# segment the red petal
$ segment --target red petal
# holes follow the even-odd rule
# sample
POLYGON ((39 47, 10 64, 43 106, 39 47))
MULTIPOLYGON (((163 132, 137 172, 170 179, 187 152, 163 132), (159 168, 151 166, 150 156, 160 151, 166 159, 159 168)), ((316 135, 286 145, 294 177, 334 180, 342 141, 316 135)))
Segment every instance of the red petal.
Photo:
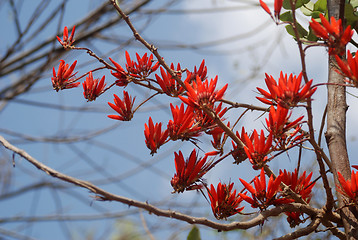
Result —
POLYGON ((261 6, 267 13, 271 15, 271 12, 266 3, 261 0, 259 0, 261 6))
POLYGON ((249 192, 250 190, 250 193, 254 195, 255 193, 256 195, 256 190, 251 186, 253 185, 251 185, 244 180, 240 178, 239 179, 244 186, 249 192))

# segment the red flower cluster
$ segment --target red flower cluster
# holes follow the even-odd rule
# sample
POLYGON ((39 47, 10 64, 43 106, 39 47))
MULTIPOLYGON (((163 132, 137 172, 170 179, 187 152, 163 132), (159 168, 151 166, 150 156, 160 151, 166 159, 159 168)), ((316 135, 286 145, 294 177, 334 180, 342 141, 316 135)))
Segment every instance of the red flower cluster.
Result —
MULTIPOLYGON (((208 131, 207 130, 207 134, 211 135, 213 139, 211 142, 212 146, 221 153, 223 152, 223 145, 227 137, 227 136, 224 131, 221 127, 216 126, 208 131)), ((229 127, 230 127, 230 122, 226 125, 229 127)))
POLYGON ((356 87, 358 87, 358 57, 357 59, 358 50, 356 53, 354 57, 353 56, 349 50, 348 49, 347 56, 347 61, 343 61, 340 57, 336 55, 335 57, 338 65, 342 73, 343 74, 350 79, 349 83, 353 84, 356 87))
MULTIPOLYGON (((184 82, 185 88, 178 83, 171 75, 162 68, 160 68, 161 76, 156 75, 156 81, 165 93, 170 96, 179 97, 182 101, 188 105, 186 110, 183 103, 179 106, 174 107, 171 103, 171 110, 173 119, 169 121, 165 133, 169 136, 169 140, 195 140, 202 132, 206 132, 210 135, 210 131, 217 126, 214 120, 205 113, 201 108, 203 106, 208 106, 221 119, 227 110, 227 108, 223 108, 221 103, 215 106, 215 102, 221 100, 227 88, 227 85, 216 91, 217 77, 209 82, 206 78, 204 81, 201 79, 206 77, 207 70, 203 61, 198 70, 195 66, 194 72, 187 71, 187 77, 184 82), (186 87, 187 89, 186 93, 188 97, 186 98, 182 95, 185 90, 186 87), (194 75, 196 76, 195 80, 190 79, 194 75)), ((176 73, 178 78, 181 79, 182 75, 182 71, 178 63, 176 73)), ((147 140, 147 146, 152 150, 152 154, 156 152, 157 147, 149 146, 147 140)), ((171 69, 174 69, 174 65, 171 63, 171 69)), ((148 128, 147 133, 153 131, 148 128)), ((167 139, 165 139, 164 144, 167 139)))
POLYGON ((217 83, 218 78, 216 75, 215 79, 211 79, 209 84, 207 79, 203 82, 201 78, 197 75, 196 80, 192 82, 192 84, 188 83, 190 82, 185 82, 185 85, 187 89, 187 93, 188 97, 186 98, 182 96, 178 96, 182 101, 188 105, 196 108, 200 108, 200 107, 205 105, 211 107, 213 106, 215 102, 221 100, 228 86, 228 84, 227 84, 221 89, 217 91, 215 88, 217 83))
POLYGON ((307 99, 311 97, 314 92, 316 91, 317 87, 311 88, 312 83, 312 79, 303 86, 301 86, 302 74, 301 72, 297 77, 292 75, 291 73, 289 77, 285 74, 284 76, 281 70, 279 81, 278 79, 278 85, 273 77, 266 74, 266 78, 265 81, 268 88, 270 92, 267 92, 260 88, 256 89, 265 97, 257 97, 257 99, 266 104, 275 105, 280 105, 283 107, 288 108, 295 107, 299 102, 303 102, 307 101, 307 99))
POLYGON ((278 105, 276 110, 273 105, 271 106, 268 120, 266 118, 267 129, 272 133, 274 142, 276 143, 275 150, 282 150, 286 149, 291 146, 296 142, 303 138, 303 133, 299 134, 301 129, 301 121, 304 117, 302 116, 295 120, 289 123, 289 119, 292 113, 291 111, 289 114, 289 109, 285 108, 280 105, 278 105), (293 132, 289 131, 294 128, 293 132))
POLYGON ((301 196, 302 199, 308 203, 310 202, 311 196, 311 191, 315 184, 315 182, 311 182, 312 172, 306 177, 306 171, 303 172, 299 178, 298 175, 297 169, 292 173, 288 172, 285 170, 282 172, 280 169, 280 175, 282 175, 282 181, 285 185, 289 186, 291 190, 301 196))
POLYGON ((123 87, 127 86, 130 81, 130 79, 128 75, 122 67, 116 62, 113 59, 109 58, 110 61, 115 65, 116 69, 116 71, 115 72, 111 71, 111 74, 117 79, 116 81, 116 85, 122 87, 123 87))
MULTIPOLYGON (((290 187, 290 188, 293 192, 298 194, 306 203, 309 203, 311 199, 311 194, 313 186, 314 188, 315 182, 310 182, 312 175, 312 171, 306 178, 306 171, 304 171, 302 175, 299 177, 298 176, 297 168, 293 173, 287 172, 285 169, 283 173, 280 169, 280 175, 282 175, 282 183, 290 187)), ((299 212, 286 212, 287 217, 288 215, 287 220, 292 228, 298 225, 304 221, 299 217, 303 215, 303 214, 299 212)), ((286 197, 289 198, 289 196, 286 197)))
MULTIPOLYGON (((160 78, 157 74, 155 75, 157 82, 163 91, 163 92, 169 96, 171 96, 175 97, 183 93, 184 92, 184 88, 171 76, 169 72, 166 72, 162 67, 160 68, 161 76, 160 78)), ((181 78, 181 72, 180 74, 181 68, 179 63, 177 66, 177 76, 180 80, 181 78)), ((174 66, 175 65, 171 64, 171 69, 175 71, 174 66)))
POLYGON ((131 60, 131 59, 127 51, 125 51, 126 59, 127 63, 126 66, 128 73, 130 73, 132 77, 141 78, 145 78, 149 76, 150 74, 158 69, 160 65, 158 61, 153 67, 152 65, 154 61, 153 58, 153 54, 152 54, 148 57, 146 52, 141 58, 138 53, 136 53, 137 63, 131 60))
POLYGON ((195 65, 193 73, 188 70, 186 71, 187 75, 187 79, 189 83, 196 80, 197 76, 201 79, 203 80, 207 79, 207 67, 205 65, 205 60, 203 60, 198 70, 196 66, 195 65))
POLYGON ((182 102, 180 108, 178 106, 174 107, 171 103, 170 105, 173 118, 173 120, 169 120, 167 127, 170 138, 170 139, 174 141, 178 139, 187 140, 193 139, 194 138, 200 135, 201 128, 195 121, 193 108, 189 106, 188 106, 186 110, 184 110, 184 105, 182 102))
POLYGON ((277 25, 278 23, 280 18, 280 14, 283 3, 283 0, 275 0, 274 3, 274 15, 272 14, 270 9, 269 8, 266 4, 266 3, 261 0, 259 0, 261 6, 271 17, 276 23, 277 25))
POLYGON ((230 183, 228 186, 225 184, 219 183, 216 189, 212 184, 210 188, 211 189, 207 189, 209 198, 210 199, 212 211, 214 215, 217 219, 226 219, 231 216, 241 212, 244 208, 245 207, 240 207, 240 203, 241 203, 243 199, 238 195, 236 194, 236 190, 232 191, 234 183, 230 183))
POLYGON ((345 51, 345 47, 352 37, 353 33, 351 29, 350 24, 344 31, 342 25, 341 18, 337 21, 332 15, 330 23, 323 14, 320 14, 320 17, 322 25, 314 19, 312 17, 312 22, 310 22, 310 26, 315 33, 317 37, 321 38, 326 41, 329 48, 329 54, 343 55, 345 51))
POLYGON ((59 90, 68 89, 76 87, 81 83, 79 82, 75 82, 78 80, 73 78, 74 77, 76 73, 72 73, 76 65, 77 61, 75 61, 69 68, 69 64, 65 64, 65 60, 60 60, 60 63, 57 74, 56 73, 54 66, 53 69, 53 77, 51 78, 53 87, 53 89, 57 91, 58 92, 59 90))
POLYGON ((163 133, 161 129, 162 123, 157 123, 154 125, 151 117, 149 117, 148 126, 146 123, 144 133, 145 137, 145 142, 147 146, 151 151, 152 156, 164 143, 165 143, 168 137, 168 130, 165 130, 163 133))
POLYGON ((173 193, 177 192, 180 193, 186 190, 192 190, 201 189, 203 186, 203 181, 201 178, 204 174, 210 170, 212 166, 212 162, 206 162, 208 155, 205 155, 202 159, 198 158, 195 148, 191 153, 188 159, 185 162, 183 155, 180 150, 178 155, 175 151, 175 162, 176 172, 171 180, 171 184, 174 190, 173 193))
POLYGON ((98 79, 95 79, 94 81, 93 77, 92 72, 89 72, 89 74, 85 81, 82 83, 84 91, 83 93, 86 100, 87 99, 88 101, 92 101, 96 99, 103 91, 106 85, 104 82, 105 78, 105 76, 102 77, 100 83, 98 79))
POLYGON ((349 199, 351 203, 353 203, 357 204, 358 202, 358 172, 354 172, 353 169, 351 175, 351 180, 345 180, 345 179, 339 171, 338 174, 338 179, 340 183, 341 186, 337 186, 337 189, 338 191, 349 199))
POLYGON ((270 133, 267 138, 265 137, 264 132, 265 131, 261 130, 260 136, 255 129, 250 137, 249 137, 243 129, 243 130, 244 135, 240 137, 245 140, 244 141, 244 145, 245 143, 244 149, 248 158, 253 166, 254 169, 258 169, 262 168, 264 164, 268 161, 268 157, 267 156, 271 150, 272 144, 272 134, 270 133))
POLYGON ((246 189, 251 193, 252 197, 247 196, 247 192, 243 193, 238 193, 242 198, 249 203, 250 203, 252 208, 258 208, 262 211, 267 209, 271 205, 278 205, 292 202, 292 200, 285 198, 277 194, 280 190, 280 185, 282 180, 282 176, 281 174, 274 179, 272 175, 269 180, 267 187, 266 185, 266 181, 264 169, 261 169, 260 177, 255 177, 253 181, 255 187, 248 183, 244 180, 240 178, 239 179, 246 189))
POLYGON ((71 48, 74 41, 75 26, 73 27, 70 37, 68 37, 68 31, 67 26, 64 27, 63 40, 61 40, 61 38, 57 36, 56 36, 58 41, 60 42, 60 43, 65 49, 70 48, 71 48))
POLYGON ((146 79, 151 73, 155 71, 159 68, 159 64, 158 62, 152 66, 154 61, 153 59, 153 55, 152 54, 148 57, 146 52, 141 58, 137 52, 136 54, 137 62, 131 60, 131 59, 127 51, 125 52, 126 58, 126 67, 127 73, 122 66, 116 62, 111 58, 108 59, 114 64, 116 69, 115 71, 111 71, 111 73, 116 79, 117 77, 116 84, 118 86, 124 87, 127 86, 129 82, 136 78, 140 80, 146 79))
MULTIPOLYGON (((265 82, 268 88, 268 92, 260 88, 256 88, 264 96, 257 98, 264 103, 271 105, 269 116, 266 120, 267 128, 269 133, 266 137, 263 130, 259 133, 255 129, 250 135, 242 128, 241 135, 236 131, 237 136, 244 145, 239 147, 233 142, 234 149, 231 153, 237 164, 248 158, 254 169, 261 169, 260 176, 255 177, 252 185, 240 178, 247 191, 243 193, 237 193, 233 188, 233 183, 225 184, 219 183, 216 188, 212 185, 208 188, 202 177, 219 162, 227 156, 222 157, 215 162, 208 160, 208 156, 213 155, 223 154, 223 148, 227 135, 206 112, 207 108, 223 121, 223 117, 227 110, 220 101, 228 87, 228 83, 218 91, 216 88, 218 77, 208 80, 207 75, 207 70, 204 59, 199 68, 195 67, 193 72, 186 70, 187 77, 184 81, 184 86, 180 85, 164 68, 160 68, 161 76, 155 74, 156 80, 147 78, 159 68, 159 62, 154 64, 153 55, 144 54, 141 58, 136 52, 136 61, 132 61, 126 50, 126 69, 109 57, 114 66, 106 65, 116 79, 114 85, 126 87, 131 81, 143 85, 142 81, 148 84, 148 87, 170 96, 180 98, 183 102, 178 106, 170 105, 173 119, 168 121, 167 128, 162 131, 162 123, 153 123, 151 116, 145 126, 144 134, 146 146, 150 149, 152 156, 164 144, 171 140, 194 141, 202 132, 212 136, 212 145, 217 151, 206 153, 203 158, 199 158, 195 148, 191 153, 189 157, 185 160, 181 151, 174 153, 176 172, 171 180, 173 191, 179 193, 189 190, 207 189, 213 213, 217 219, 225 219, 242 211, 244 207, 239 206, 244 199, 254 208, 265 210, 270 206, 294 202, 291 196, 285 194, 280 186, 283 182, 308 203, 311 199, 311 192, 314 185, 311 181, 312 173, 307 176, 305 171, 299 178, 297 171, 290 173, 281 171, 277 179, 271 176, 266 185, 266 178, 263 166, 269 161, 268 156, 272 151, 285 150, 302 139, 304 135, 300 133, 303 116, 290 122, 291 113, 289 109, 295 107, 298 103, 307 101, 317 89, 312 87, 312 79, 301 87, 302 73, 296 76, 280 73, 280 77, 277 82, 273 77, 266 74, 265 82), (162 91, 156 87, 149 84, 158 84, 162 91)), ((80 83, 74 77, 74 70, 77 60, 70 67, 62 59, 57 74, 54 67, 52 81, 53 87, 56 91, 77 87, 80 83)), ((342 46, 333 46, 330 40, 340 38, 340 45, 348 39, 348 28, 342 33, 339 22, 333 21, 331 26, 322 20, 323 27, 313 20, 310 26, 331 44, 330 48, 337 50, 342 46)), ((110 118, 123 121, 131 120, 136 110, 132 110, 135 99, 130 96, 127 91, 123 91, 123 100, 114 94, 114 104, 109 102, 109 106, 119 114, 107 116, 110 118)), ((91 71, 83 82, 84 96, 88 101, 93 101, 105 91, 105 76, 100 79, 94 79, 91 71)), ((337 189, 356 203, 358 198, 357 188, 358 174, 353 173, 352 181, 346 181, 339 173, 339 180, 342 186, 337 189)), ((337 60, 342 72, 353 80, 358 87, 358 62, 348 51, 348 64, 346 64, 336 55, 337 60)), ((275 0, 273 14, 264 2, 260 0, 261 7, 278 23, 283 0, 275 0)), ((63 40, 57 38, 65 48, 72 48, 75 27, 69 37, 65 26, 63 40)), ((291 226, 295 226, 303 222, 300 218, 302 214, 298 212, 287 212, 288 220, 291 226)), ((183 71, 178 63, 176 70, 173 63, 170 67, 176 74, 181 80, 183 71)))
MULTIPOLYGON (((209 130, 215 127, 216 127, 216 125, 215 121, 204 112, 202 110, 194 108, 195 116, 195 118, 199 125, 203 130, 209 130)), ((228 108, 222 108, 222 102, 217 106, 213 106, 212 108, 216 115, 223 121, 223 115, 226 113, 227 109, 228 108)))
POLYGON ((131 98, 128 93, 129 92, 123 91, 123 100, 121 100, 118 96, 114 94, 114 102, 115 104, 108 102, 109 106, 118 113, 120 114, 118 115, 108 115, 108 117, 116 120, 125 121, 129 121, 132 119, 133 115, 132 109, 134 101, 135 101, 135 96, 132 100, 132 96, 131 98))
MULTIPOLYGON (((248 158, 244 148, 238 147, 234 141, 232 141, 233 151, 232 150, 232 155, 234 159, 236 164, 238 164, 242 162, 248 158)), ((247 135, 251 142, 253 141, 253 137, 251 133, 250 137, 247 132, 246 133, 244 127, 242 127, 241 136, 238 131, 236 131, 236 135, 243 143, 246 147, 246 139, 248 139, 243 136, 247 135)))

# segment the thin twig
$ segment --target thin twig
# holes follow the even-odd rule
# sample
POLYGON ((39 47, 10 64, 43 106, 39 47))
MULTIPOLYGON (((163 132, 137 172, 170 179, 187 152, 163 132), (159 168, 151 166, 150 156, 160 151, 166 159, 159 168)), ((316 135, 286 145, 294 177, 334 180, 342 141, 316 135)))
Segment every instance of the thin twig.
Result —
POLYGON ((140 217, 142 222, 143 228, 144 226, 145 231, 151 240, 155 240, 154 236, 152 234, 149 230, 144 217, 142 213, 142 211, 140 211, 140 217))

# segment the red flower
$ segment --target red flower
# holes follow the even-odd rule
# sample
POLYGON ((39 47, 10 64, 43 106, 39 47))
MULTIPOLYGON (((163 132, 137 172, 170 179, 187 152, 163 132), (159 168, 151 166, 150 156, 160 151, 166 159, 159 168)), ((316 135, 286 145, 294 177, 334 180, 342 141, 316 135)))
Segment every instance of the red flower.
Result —
POLYGON ((127 63, 126 66, 127 70, 131 75, 131 76, 139 78, 145 78, 149 76, 150 74, 158 69, 160 65, 158 61, 153 67, 152 65, 154 61, 153 60, 153 55, 152 53, 148 59, 147 54, 146 52, 141 59, 138 53, 136 53, 137 63, 131 60, 131 59, 127 51, 125 51, 126 59, 127 63))
POLYGON ((267 209, 271 205, 278 205, 293 202, 289 199, 283 198, 277 194, 279 192, 282 179, 282 175, 279 175, 275 180, 271 174, 267 187, 266 185, 266 181, 264 169, 262 167, 260 175, 260 178, 256 176, 253 181, 255 187, 254 187, 242 179, 240 177, 239 179, 246 189, 251 193, 252 197, 247 196, 246 191, 244 194, 240 193, 239 194, 244 200, 251 204, 251 208, 258 208, 262 211, 267 209))
POLYGON ((191 85, 189 82, 185 82, 185 85, 187 89, 187 92, 188 98, 182 97, 184 96, 179 96, 180 99, 185 103, 190 106, 199 108, 204 105, 211 107, 213 106, 215 102, 221 100, 228 86, 228 84, 227 84, 221 89, 217 91, 215 90, 217 82, 218 77, 216 76, 214 80, 212 78, 209 83, 207 79, 203 82, 201 78, 198 76, 196 76, 196 81, 193 81, 191 85))
MULTIPOLYGON (((217 126, 217 125, 213 119, 206 114, 206 113, 199 109, 196 109, 194 110, 195 114, 195 118, 200 127, 204 130, 209 130, 217 126)), ((222 102, 220 102, 220 103, 217 107, 213 106, 213 110, 219 118, 223 121, 224 121, 223 116, 226 113, 227 109, 228 108, 222 108, 222 102)))
POLYGON ((276 142, 278 146, 277 150, 282 150, 286 149, 299 140, 303 138, 303 133, 299 134, 301 129, 300 123, 304 116, 302 116, 295 120, 289 123, 289 119, 292 113, 291 111, 289 114, 289 109, 285 108, 280 105, 278 105, 276 110, 273 105, 271 106, 269 115, 269 119, 266 119, 265 118, 268 130, 272 133, 274 141, 276 142), (291 128, 295 128, 293 132, 289 132, 291 128))
POLYGON ((298 177, 298 173, 296 168, 295 171, 291 173, 284 170, 283 173, 280 169, 280 175, 282 175, 282 181, 285 185, 289 186, 291 190, 301 196, 302 199, 308 203, 310 202, 312 189, 314 187, 315 183, 310 181, 312 176, 312 171, 306 178, 306 171, 303 172, 300 177, 298 177))
POLYGON ((216 127, 214 128, 207 133, 209 134, 213 137, 213 141, 211 141, 212 145, 215 149, 220 150, 222 149, 222 137, 225 136, 224 131, 223 129, 219 127, 216 127))
POLYGON ((338 179, 340 183, 341 187, 337 185, 337 191, 339 192, 348 198, 349 198, 351 203, 358 203, 358 172, 354 172, 352 169, 351 180, 345 180, 341 173, 339 171, 338 174, 338 179))
POLYGON ((342 55, 345 51, 345 47, 352 37, 353 33, 351 29, 350 25, 344 30, 340 19, 337 21, 332 15, 330 24, 323 14, 320 14, 320 17, 322 25, 316 21, 312 17, 312 22, 310 22, 310 26, 315 33, 317 37, 321 38, 326 41, 329 48, 329 54, 333 54, 342 55))
POLYGON ((280 18, 280 12, 283 4, 283 0, 275 0, 274 3, 274 14, 273 16, 270 10, 266 4, 266 3, 261 0, 259 0, 261 6, 271 17, 276 23, 278 23, 280 18))
MULTIPOLYGON (((304 171, 302 175, 299 177, 298 176, 297 168, 293 173, 287 172, 285 169, 283 173, 280 169, 280 175, 282 175, 282 183, 290 187, 291 190, 301 196, 302 199, 307 203, 309 203, 311 199, 311 194, 313 186, 314 188, 315 182, 310 182, 312 175, 312 171, 306 178, 306 171, 304 171)), ((300 219, 300 218, 303 214, 304 213, 296 212, 286 212, 287 217, 288 215, 287 220, 292 228, 304 222, 305 221, 300 219)), ((292 202, 294 201, 292 198, 292 202)), ((289 196, 286 197, 289 198, 289 196)))
POLYGON ((121 100, 118 96, 114 94, 114 102, 115 104, 108 102, 109 106, 116 111, 120 115, 108 115, 108 117, 114 119, 122 121, 129 121, 132 119, 133 115, 132 109, 134 101, 135 101, 135 96, 133 99, 129 96, 128 92, 124 91, 123 92, 123 100, 121 100))
POLYGON ((145 134, 145 141, 146 145, 151 151, 152 155, 157 152, 157 148, 158 150, 162 144, 163 145, 166 141, 168 137, 168 130, 165 130, 163 133, 161 129, 162 123, 157 123, 154 125, 152 120, 150 116, 149 118, 148 124, 149 125, 145 124, 144 136, 145 134))
POLYGON ((234 183, 231 183, 227 186, 226 184, 218 183, 216 190, 212 183, 210 189, 207 189, 209 198, 211 203, 211 207, 214 215, 217 219, 225 219, 231 216, 241 212, 244 208, 245 207, 239 207, 243 199, 238 195, 236 194, 236 190, 232 191, 234 183))
POLYGON ((198 158, 197 154, 195 148, 191 153, 188 159, 185 162, 183 155, 180 150, 178 155, 175 151, 175 162, 176 172, 171 180, 171 184, 174 190, 173 193, 178 192, 178 193, 183 192, 186 190, 192 190, 201 189, 203 186, 203 182, 201 178, 206 172, 210 170, 212 166, 212 162, 206 162, 208 155, 205 155, 203 159, 198 158))
POLYGON ((58 41, 59 41, 62 46, 66 49, 71 47, 74 41, 73 37, 74 37, 75 30, 75 26, 73 27, 70 37, 68 37, 68 30, 66 25, 64 28, 63 38, 63 42, 60 37, 56 36, 58 41))
POLYGON ((250 137, 245 133, 243 134, 245 135, 240 138, 244 138, 244 142, 245 144, 244 149, 249 159, 252 164, 254 169, 258 169, 262 167, 266 162, 268 159, 267 155, 270 151, 271 145, 272 147, 272 134, 270 133, 266 140, 263 129, 262 131, 261 129, 260 137, 255 129, 254 131, 250 137))
POLYGON ((188 70, 186 71, 187 75, 188 82, 190 83, 195 80, 196 80, 196 77, 199 76, 199 78, 203 80, 207 79, 207 67, 205 65, 205 60, 203 60, 198 70, 196 66, 195 65, 193 73, 188 70))
POLYGON ((201 127, 197 124, 195 123, 194 112, 192 107, 188 106, 186 110, 184 110, 184 105, 182 102, 180 108, 178 106, 174 107, 171 103, 170 105, 173 118, 173 120, 169 120, 167 127, 170 138, 170 139, 174 141, 178 139, 187 140, 191 139, 200 135, 201 127))
POLYGON ((278 79, 278 85, 273 77, 266 74, 266 78, 265 81, 270 93, 267 92, 260 88, 256 88, 264 97, 257 97, 257 99, 266 104, 274 105, 278 104, 286 108, 295 107, 299 102, 303 102, 310 98, 315 91, 316 91, 317 87, 311 89, 312 81, 314 80, 311 80, 303 86, 301 86, 302 74, 301 72, 297 77, 291 74, 288 78, 286 73, 284 76, 281 70, 279 81, 278 79))
MULTIPOLYGON (((226 141, 227 136, 224 132, 224 130, 220 127, 216 126, 208 131, 206 133, 212 136, 213 140, 214 141, 211 141, 212 146, 221 153, 223 152, 223 146, 225 139, 226 141)), ((226 125, 230 128, 230 122, 226 125)))
POLYGON ((125 72, 125 70, 116 62, 113 59, 109 58, 110 61, 115 65, 116 69, 116 71, 114 72, 111 71, 111 73, 116 79, 117 77, 116 84, 116 85, 121 87, 124 86, 124 87, 127 86, 130 81, 129 74, 125 72))
MULTIPOLYGON (((164 93, 165 93, 169 96, 173 96, 175 97, 181 94, 184 90, 184 88, 173 78, 172 77, 169 72, 166 72, 162 67, 160 68, 161 76, 160 78, 156 73, 155 75, 157 82, 160 86, 164 93)), ((176 73, 177 71, 177 76, 180 80, 181 78, 181 76, 180 69, 181 71, 180 64, 179 65, 178 63, 176 73)), ((171 69, 175 71, 174 66, 175 65, 171 64, 171 69)))
MULTIPOLYGON (((235 161, 234 163, 238 164, 242 162, 248 158, 248 157, 244 149, 245 148, 238 147, 234 141, 232 141, 233 148, 232 155, 235 161)), ((246 140, 247 138, 244 137, 245 135, 248 136, 246 132, 245 131, 244 127, 242 127, 241 136, 240 135, 238 131, 236 131, 236 136, 242 141, 245 146, 247 145, 246 140)), ((253 139, 253 136, 252 133, 248 138, 252 143, 253 139)))
POLYGON ((354 57, 353 56, 349 50, 348 49, 347 56, 347 61, 343 61, 340 57, 336 55, 335 57, 338 65, 342 73, 351 80, 351 81, 348 82, 352 84, 356 87, 358 87, 358 57, 357 59, 358 50, 356 53, 354 57))
POLYGON ((79 82, 74 82, 78 80, 73 78, 76 73, 72 73, 76 65, 77 61, 74 62, 71 66, 70 68, 68 64, 67 63, 66 65, 64 60, 60 60, 60 64, 58 69, 57 76, 56 73, 54 66, 53 69, 53 77, 51 78, 53 87, 53 89, 57 91, 58 92, 59 90, 68 89, 76 87, 81 83, 79 82))
POLYGON ((102 92, 107 84, 104 83, 105 77, 104 75, 99 83, 99 80, 97 79, 94 80, 93 77, 92 72, 89 72, 89 76, 87 77, 86 78, 85 82, 82 83, 84 91, 83 93, 86 100, 87 99, 88 101, 92 101, 96 99, 102 92))

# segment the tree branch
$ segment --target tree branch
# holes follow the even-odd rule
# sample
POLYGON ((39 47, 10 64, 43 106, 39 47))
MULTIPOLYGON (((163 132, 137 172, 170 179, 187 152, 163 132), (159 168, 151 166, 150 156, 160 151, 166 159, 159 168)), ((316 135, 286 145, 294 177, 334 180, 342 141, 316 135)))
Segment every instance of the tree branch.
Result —
POLYGON ((284 212, 303 212, 313 217, 324 214, 323 210, 314 208, 307 205, 296 203, 289 204, 278 206, 269 210, 261 212, 257 216, 250 220, 245 222, 234 222, 227 224, 218 223, 207 219, 208 218, 202 218, 190 216, 176 211, 160 209, 146 202, 142 202, 131 199, 108 192, 87 181, 82 180, 66 175, 51 168, 40 162, 31 156, 25 151, 14 146, 1 136, 0 137, 0 141, 3 146, 13 152, 19 155, 25 159, 40 170, 51 176, 89 190, 92 193, 96 194, 95 199, 101 201, 114 201, 145 210, 155 215, 180 220, 192 224, 198 224, 222 231, 228 231, 236 229, 246 229, 263 224, 268 217, 277 216, 284 212))

